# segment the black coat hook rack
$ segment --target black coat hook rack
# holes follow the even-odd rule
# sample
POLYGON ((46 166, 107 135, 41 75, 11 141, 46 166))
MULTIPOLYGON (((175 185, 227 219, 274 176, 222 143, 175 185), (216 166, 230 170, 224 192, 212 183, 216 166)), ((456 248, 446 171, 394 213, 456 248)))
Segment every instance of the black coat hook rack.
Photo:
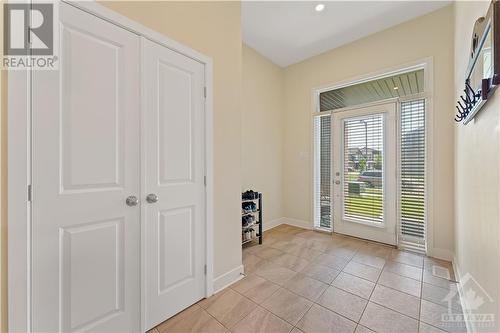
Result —
POLYGON ((485 16, 477 19, 473 27, 471 43, 471 48, 469 54, 469 61, 465 77, 465 86, 462 94, 456 104, 457 113, 454 119, 457 122, 461 122, 465 125, 471 121, 492 96, 495 90, 500 84, 500 0, 492 0, 485 16))

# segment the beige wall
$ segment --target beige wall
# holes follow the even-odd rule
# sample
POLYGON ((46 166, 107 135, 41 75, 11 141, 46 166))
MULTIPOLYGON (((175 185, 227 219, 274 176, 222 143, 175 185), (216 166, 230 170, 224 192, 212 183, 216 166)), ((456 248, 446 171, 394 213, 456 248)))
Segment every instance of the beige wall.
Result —
POLYGON ((283 69, 277 66, 248 46, 243 45, 242 73, 242 136, 241 140, 242 150, 242 190, 251 189, 257 190, 263 193, 265 207, 263 211, 264 227, 272 225, 272 221, 283 217, 282 199, 283 195, 282 183, 283 157, 283 106, 284 100, 283 87, 283 69))
POLYGON ((141 2, 104 2, 105 6, 204 54, 212 58, 214 67, 214 214, 214 273, 216 277, 241 265, 240 215, 241 165, 241 67, 242 52, 240 2, 141 2))
MULTIPOLYGON (((473 312, 480 313, 495 313, 497 323, 500 319, 500 242, 500 90, 493 97, 478 114, 472 122, 465 126, 460 124, 455 125, 455 214, 456 218, 455 233, 456 264, 462 277, 469 272, 496 302, 492 303, 483 295, 486 303, 473 312)), ((489 2, 455 2, 455 89, 457 99, 463 88, 465 72, 467 65, 472 27, 478 17, 485 15, 489 2)), ((499 332, 500 325, 498 323, 495 330, 476 327, 477 331, 484 331, 499 332)), ((471 288, 481 296, 482 292, 472 284, 471 288)))
POLYGON ((433 183, 434 209, 433 217, 434 223, 433 235, 435 244, 428 244, 436 249, 435 255, 451 257, 453 246, 453 87, 453 7, 449 6, 437 11, 370 36, 291 66, 285 69, 285 90, 286 102, 284 122, 285 126, 284 144, 284 209, 287 217, 312 222, 311 191, 311 101, 312 88, 335 83, 423 59, 427 57, 433 57, 434 65, 434 131, 434 143, 432 158, 435 166, 433 183))

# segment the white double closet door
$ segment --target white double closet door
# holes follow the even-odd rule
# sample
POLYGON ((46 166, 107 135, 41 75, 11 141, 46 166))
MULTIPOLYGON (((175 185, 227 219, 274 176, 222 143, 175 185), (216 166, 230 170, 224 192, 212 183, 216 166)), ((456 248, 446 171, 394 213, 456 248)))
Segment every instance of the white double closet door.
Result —
POLYGON ((32 77, 32 183, 33 189, 31 239, 31 325, 34 332, 138 332, 152 327, 205 296, 205 198, 204 175, 204 65, 68 4, 60 4, 60 67, 58 71, 34 71, 32 77))

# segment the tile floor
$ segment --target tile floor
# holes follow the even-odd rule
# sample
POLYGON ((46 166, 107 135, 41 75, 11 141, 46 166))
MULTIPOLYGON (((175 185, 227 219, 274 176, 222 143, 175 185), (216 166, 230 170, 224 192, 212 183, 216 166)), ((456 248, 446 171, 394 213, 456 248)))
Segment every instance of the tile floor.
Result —
POLYGON ((344 236, 323 234, 286 225, 282 225, 264 233, 264 245, 250 245, 243 248, 243 260, 246 275, 243 279, 208 299, 203 300, 156 327, 150 333, 179 332, 259 332, 286 333, 354 332, 358 333, 373 332, 395 332, 399 333, 422 332, 466 332, 464 322, 451 324, 440 320, 445 313, 462 314, 452 267, 450 263, 397 250, 391 247, 344 236), (435 276, 439 270, 441 276, 449 274, 449 279, 435 276), (450 304, 444 299, 451 294, 450 304))

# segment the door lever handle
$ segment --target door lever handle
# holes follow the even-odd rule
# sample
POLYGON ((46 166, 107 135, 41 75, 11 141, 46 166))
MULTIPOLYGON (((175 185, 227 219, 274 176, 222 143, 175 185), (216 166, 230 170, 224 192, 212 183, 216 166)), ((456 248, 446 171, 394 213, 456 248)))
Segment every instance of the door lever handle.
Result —
POLYGON ((157 195, 153 193, 151 193, 146 196, 146 201, 149 203, 156 203, 159 199, 157 195))

